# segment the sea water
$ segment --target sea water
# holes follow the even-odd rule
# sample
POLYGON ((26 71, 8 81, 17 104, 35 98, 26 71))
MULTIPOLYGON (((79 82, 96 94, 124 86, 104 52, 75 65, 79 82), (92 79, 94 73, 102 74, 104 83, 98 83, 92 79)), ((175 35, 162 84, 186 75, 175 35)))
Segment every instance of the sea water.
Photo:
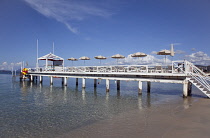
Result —
MULTIPOLYGON (((122 113, 134 110, 142 110, 167 101, 174 102, 172 101, 182 100, 182 84, 158 83, 151 83, 151 92, 147 94, 147 83, 143 83, 143 91, 142 95, 138 95, 138 82, 130 81, 121 81, 121 90, 117 90, 115 81, 110 81, 110 92, 106 92, 105 80, 98 80, 97 88, 94 88, 94 82, 91 78, 86 80, 86 89, 81 89, 81 80, 79 80, 79 84, 77 87, 76 84, 75 79, 68 79, 68 84, 66 87, 62 86, 61 78, 54 78, 53 85, 50 85, 50 81, 48 77, 44 77, 42 85, 37 81, 31 82, 27 80, 25 81, 19 81, 20 78, 2 74, 0 76, 0 138, 15 137, 55 137, 70 132, 75 129, 79 129, 81 127, 95 123, 98 121, 110 118, 122 113)), ((203 95, 194 94, 195 98, 203 95)))

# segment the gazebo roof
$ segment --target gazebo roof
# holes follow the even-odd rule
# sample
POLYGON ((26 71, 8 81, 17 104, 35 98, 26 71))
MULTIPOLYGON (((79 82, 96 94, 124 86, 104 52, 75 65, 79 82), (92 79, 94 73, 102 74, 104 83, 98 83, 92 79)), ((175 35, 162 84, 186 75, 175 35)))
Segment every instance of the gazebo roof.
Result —
POLYGON ((51 53, 48 54, 37 59, 39 60, 43 60, 56 61, 63 61, 64 59, 58 56, 51 53))

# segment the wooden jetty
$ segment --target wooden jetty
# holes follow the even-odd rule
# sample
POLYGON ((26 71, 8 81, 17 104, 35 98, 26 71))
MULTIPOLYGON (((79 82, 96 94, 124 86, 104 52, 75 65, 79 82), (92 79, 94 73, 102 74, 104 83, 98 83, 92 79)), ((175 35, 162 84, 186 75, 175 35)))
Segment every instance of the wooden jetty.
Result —
POLYGON ((165 66, 159 66, 137 65, 127 65, 105 66, 80 66, 74 67, 54 66, 52 67, 46 66, 42 68, 38 67, 35 69, 28 69, 28 74, 31 81, 33 81, 35 77, 39 77, 40 84, 42 83, 44 75, 50 77, 50 83, 52 86, 54 77, 61 77, 63 85, 67 85, 68 78, 76 78, 76 85, 78 85, 78 78, 82 79, 82 87, 84 88, 86 87, 85 83, 86 79, 93 79, 94 87, 98 86, 97 85, 97 80, 100 79, 106 80, 106 91, 109 92, 110 87, 109 81, 114 79, 117 83, 117 89, 120 90, 120 81, 125 80, 134 81, 138 81, 138 89, 139 89, 138 93, 141 94, 142 92, 142 82, 147 82, 147 89, 150 93, 151 82, 172 83, 178 83, 183 84, 183 97, 187 97, 187 96, 191 95, 192 85, 194 85, 202 92, 208 97, 210 98, 210 84, 209 86, 210 77, 203 72, 193 64, 185 60, 183 61, 172 61, 171 65, 165 66))

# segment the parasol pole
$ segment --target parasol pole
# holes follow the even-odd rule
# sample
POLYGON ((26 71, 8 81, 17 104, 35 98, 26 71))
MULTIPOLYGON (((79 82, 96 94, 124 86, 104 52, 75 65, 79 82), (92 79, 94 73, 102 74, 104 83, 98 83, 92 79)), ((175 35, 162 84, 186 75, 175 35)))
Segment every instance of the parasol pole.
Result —
POLYGON ((38 38, 37 40, 37 61, 36 65, 36 69, 37 71, 39 67, 38 62, 38 38))
POLYGON ((53 43, 53 55, 54 53, 54 41, 53 43))

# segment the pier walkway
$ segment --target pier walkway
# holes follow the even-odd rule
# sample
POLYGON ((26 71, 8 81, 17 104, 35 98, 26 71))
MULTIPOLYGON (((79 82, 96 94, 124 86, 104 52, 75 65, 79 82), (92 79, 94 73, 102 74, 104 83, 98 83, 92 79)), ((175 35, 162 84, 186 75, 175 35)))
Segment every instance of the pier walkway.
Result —
POLYGON ((191 94, 192 84, 194 85, 202 92, 208 97, 210 98, 210 84, 209 86, 210 77, 203 72, 198 68, 191 63, 185 60, 186 61, 173 61, 171 65, 165 66, 159 66, 137 65, 127 65, 105 66, 89 66, 67 67, 58 67, 54 66, 54 67, 50 66, 43 68, 29 69, 28 74, 30 76, 30 80, 33 81, 35 77, 39 77, 41 83, 44 75, 50 77, 50 84, 53 84, 53 77, 61 77, 63 85, 67 85, 67 78, 76 78, 76 85, 78 85, 78 78, 82 78, 82 87, 85 88, 85 79, 94 79, 94 87, 97 87, 97 79, 102 79, 106 80, 106 91, 109 92, 109 80, 117 80, 117 89, 120 89, 120 80, 138 81, 139 94, 143 93, 142 92, 142 82, 147 82, 147 89, 150 93, 151 82, 174 83, 178 83, 183 84, 183 97, 186 97, 191 94))

